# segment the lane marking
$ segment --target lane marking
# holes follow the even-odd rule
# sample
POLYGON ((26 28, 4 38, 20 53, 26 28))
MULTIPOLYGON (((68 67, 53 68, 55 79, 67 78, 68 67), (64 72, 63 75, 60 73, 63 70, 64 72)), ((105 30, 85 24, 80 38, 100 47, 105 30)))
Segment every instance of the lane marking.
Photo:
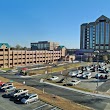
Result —
POLYGON ((32 110, 36 110, 43 107, 48 105, 49 104, 46 104, 42 105, 32 110))

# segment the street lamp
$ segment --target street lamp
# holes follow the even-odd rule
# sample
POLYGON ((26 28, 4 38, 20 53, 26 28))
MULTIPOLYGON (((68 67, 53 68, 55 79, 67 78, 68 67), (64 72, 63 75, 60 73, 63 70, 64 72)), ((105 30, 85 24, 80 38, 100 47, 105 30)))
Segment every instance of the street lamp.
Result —
POLYGON ((81 63, 82 61, 82 54, 81 56, 81 63))
MULTIPOLYGON (((98 67, 99 63, 99 59, 98 54, 99 56, 99 51, 95 51, 97 52, 97 73, 98 75, 98 68, 99 66, 98 67)), ((99 76, 97 75, 97 88, 98 88, 99 76)))
POLYGON ((82 55, 80 55, 81 57, 80 62, 82 62, 82 55))

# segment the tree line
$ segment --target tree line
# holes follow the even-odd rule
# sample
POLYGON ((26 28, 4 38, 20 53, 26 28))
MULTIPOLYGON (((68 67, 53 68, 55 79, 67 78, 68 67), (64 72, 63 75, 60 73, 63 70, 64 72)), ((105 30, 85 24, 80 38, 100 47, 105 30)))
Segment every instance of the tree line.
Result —
POLYGON ((29 50, 31 49, 25 46, 23 48, 22 46, 18 44, 15 46, 10 46, 12 47, 9 49, 13 50, 29 50))

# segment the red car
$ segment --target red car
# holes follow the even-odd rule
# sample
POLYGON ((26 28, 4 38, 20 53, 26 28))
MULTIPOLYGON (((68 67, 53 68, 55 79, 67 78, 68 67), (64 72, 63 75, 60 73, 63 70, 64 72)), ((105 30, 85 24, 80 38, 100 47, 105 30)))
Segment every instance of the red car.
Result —
POLYGON ((1 87, 4 83, 5 82, 0 81, 0 85, 1 87))

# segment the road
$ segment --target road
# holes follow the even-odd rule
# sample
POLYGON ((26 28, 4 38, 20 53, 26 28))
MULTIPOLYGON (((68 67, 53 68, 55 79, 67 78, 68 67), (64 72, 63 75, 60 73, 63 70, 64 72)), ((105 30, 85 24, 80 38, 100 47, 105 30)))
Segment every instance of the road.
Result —
POLYGON ((110 88, 110 79, 107 80, 107 81, 97 88, 97 91, 103 92, 107 92, 110 88))
POLYGON ((21 82, 21 84, 24 80, 26 81, 26 85, 34 87, 38 89, 43 90, 43 87, 45 91, 51 94, 54 94, 59 96, 70 100, 71 101, 81 104, 86 106, 91 107, 96 110, 108 110, 104 108, 106 108, 106 105, 107 107, 110 103, 110 99, 106 98, 99 97, 90 95, 88 95, 81 93, 65 89, 59 88, 60 87, 55 87, 50 85, 39 83, 39 81, 41 77, 41 76, 30 78, 19 78, 14 75, 4 74, 0 74, 0 76, 2 76, 10 79, 14 81, 21 82))

